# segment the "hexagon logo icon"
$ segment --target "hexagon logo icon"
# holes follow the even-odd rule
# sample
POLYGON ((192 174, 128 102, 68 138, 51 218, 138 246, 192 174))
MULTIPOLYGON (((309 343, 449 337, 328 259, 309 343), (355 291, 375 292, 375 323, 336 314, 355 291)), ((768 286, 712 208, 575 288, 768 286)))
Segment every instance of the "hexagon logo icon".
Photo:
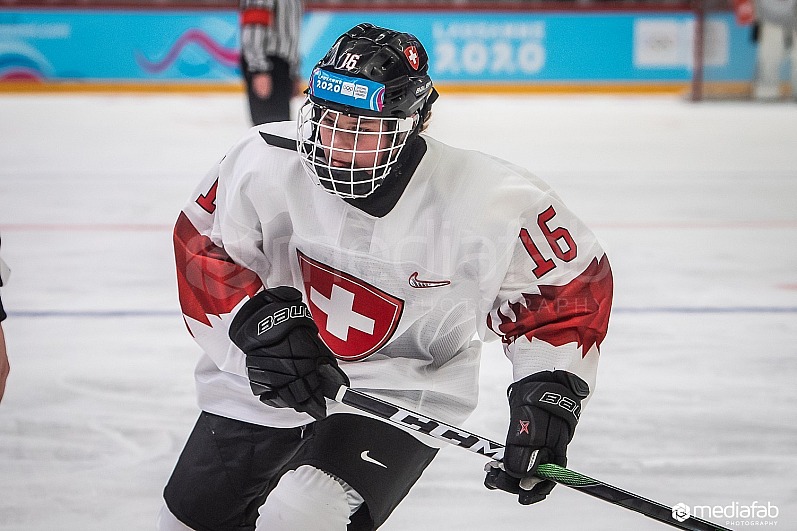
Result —
POLYGON ((691 517, 691 512, 690 507, 683 503, 679 503, 672 507, 672 518, 679 522, 683 522, 691 517))

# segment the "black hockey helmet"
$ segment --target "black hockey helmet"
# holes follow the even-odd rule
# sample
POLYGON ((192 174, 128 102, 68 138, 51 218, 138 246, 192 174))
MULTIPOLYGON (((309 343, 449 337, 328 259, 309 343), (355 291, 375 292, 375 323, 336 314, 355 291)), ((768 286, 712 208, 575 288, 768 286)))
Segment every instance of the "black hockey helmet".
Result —
POLYGON ((420 42, 414 35, 361 23, 340 36, 324 57, 314 66, 307 93, 307 100, 299 112, 297 146, 301 161, 310 178, 329 192, 344 198, 359 198, 368 196, 378 188, 400 160, 408 142, 422 130, 437 93, 428 74, 428 55, 420 42))
POLYGON ((363 23, 356 26, 340 36, 324 57, 315 66, 310 80, 309 97, 313 102, 345 113, 369 116, 405 118, 420 110, 422 119, 437 96, 428 73, 428 56, 422 44, 414 35, 363 23), (350 93, 330 78, 354 78, 371 82, 358 87, 360 93, 350 93), (371 89, 365 96, 365 88, 371 89), (342 93, 337 92, 338 87, 342 89, 342 93))

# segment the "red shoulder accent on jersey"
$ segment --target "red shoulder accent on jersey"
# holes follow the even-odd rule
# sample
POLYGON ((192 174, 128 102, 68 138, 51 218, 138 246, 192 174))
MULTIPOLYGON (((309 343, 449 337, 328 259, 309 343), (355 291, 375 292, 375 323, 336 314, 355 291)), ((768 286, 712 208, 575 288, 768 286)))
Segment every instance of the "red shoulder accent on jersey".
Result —
POLYGON ((210 326, 208 315, 218 316, 229 312, 246 296, 254 296, 262 286, 262 282, 254 272, 233 262, 224 249, 216 245, 207 237, 200 234, 185 214, 181 212, 175 226, 173 236, 179 296, 180 304, 184 315, 210 326))
MULTIPOLYGON (((530 340, 535 337, 555 346, 576 342, 582 349, 582 358, 594 344, 599 347, 607 332, 613 291, 613 280, 608 260, 604 254, 599 263, 597 258, 576 278, 564 286, 540 286, 540 294, 523 294, 524 301, 510 304, 510 308, 514 314, 514 318, 498 313, 502 323, 498 324, 498 333, 503 336, 503 342, 510 343, 522 335, 530 340)), ((494 330, 493 323, 488 323, 494 330)))

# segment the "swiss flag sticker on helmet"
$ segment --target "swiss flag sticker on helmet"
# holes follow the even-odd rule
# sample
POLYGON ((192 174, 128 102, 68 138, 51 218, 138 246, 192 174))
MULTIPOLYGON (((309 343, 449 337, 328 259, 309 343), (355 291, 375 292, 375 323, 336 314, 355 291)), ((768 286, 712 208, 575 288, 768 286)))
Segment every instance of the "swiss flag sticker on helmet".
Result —
POLYGON ((419 55, 417 49, 413 44, 404 49, 404 53, 407 58, 410 65, 414 70, 418 70, 420 64, 419 59, 419 55))
POLYGON ((375 352, 387 342, 396 330, 404 305, 403 301, 363 281, 308 257, 297 250, 298 258, 309 307, 322 340, 338 358, 349 361, 361 360, 375 352))

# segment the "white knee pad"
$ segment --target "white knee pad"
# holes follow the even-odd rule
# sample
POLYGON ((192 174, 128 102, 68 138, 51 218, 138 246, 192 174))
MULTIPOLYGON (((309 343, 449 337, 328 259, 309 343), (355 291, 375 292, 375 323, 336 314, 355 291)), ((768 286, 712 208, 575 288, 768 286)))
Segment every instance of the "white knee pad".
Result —
POLYGON ((259 516, 256 526, 256 531, 304 531, 308 530, 321 531, 345 531, 352 515, 364 501, 361 496, 344 481, 309 465, 303 465, 295 470, 287 472, 280 480, 265 502, 259 509, 259 516))
POLYGON ((157 527, 158 531, 193 531, 192 529, 181 522, 173 515, 165 504, 161 508, 157 518, 157 527))

